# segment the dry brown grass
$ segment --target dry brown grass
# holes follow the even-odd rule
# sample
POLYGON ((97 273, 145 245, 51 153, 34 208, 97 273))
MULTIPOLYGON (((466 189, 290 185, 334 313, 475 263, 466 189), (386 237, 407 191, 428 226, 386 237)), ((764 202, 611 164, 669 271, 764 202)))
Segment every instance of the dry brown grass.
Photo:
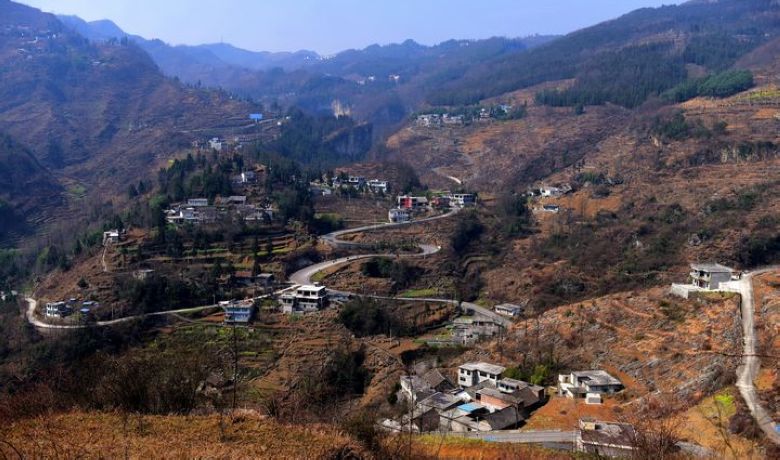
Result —
POLYGON ((419 437, 414 444, 414 452, 421 457, 444 459, 479 459, 484 460, 497 459, 521 459, 552 460, 573 459, 572 453, 549 450, 539 447, 521 444, 493 443, 469 439, 440 437, 432 435, 419 437))
POLYGON ((261 458, 272 459, 322 458, 338 451, 352 451, 359 455, 365 455, 362 449, 352 440, 331 427, 283 425, 253 414, 246 414, 232 419, 215 416, 123 416, 111 413, 85 413, 78 412, 24 420, 3 429, 3 444, 0 450, 6 456, 15 457, 17 452, 24 458, 121 458, 144 459, 194 459, 198 458, 227 459, 261 458))

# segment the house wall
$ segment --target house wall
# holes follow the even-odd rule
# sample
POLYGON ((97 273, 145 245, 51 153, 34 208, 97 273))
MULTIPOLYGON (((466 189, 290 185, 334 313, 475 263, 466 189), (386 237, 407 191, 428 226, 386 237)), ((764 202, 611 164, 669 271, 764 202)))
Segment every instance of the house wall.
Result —
POLYGON ((507 407, 509 407, 512 405, 508 402, 500 399, 493 396, 488 395, 480 394, 478 400, 483 405, 488 406, 494 410, 501 410, 507 407))
POLYGON ((710 289, 719 289, 721 283, 727 282, 731 281, 731 273, 713 273, 711 276, 710 289))

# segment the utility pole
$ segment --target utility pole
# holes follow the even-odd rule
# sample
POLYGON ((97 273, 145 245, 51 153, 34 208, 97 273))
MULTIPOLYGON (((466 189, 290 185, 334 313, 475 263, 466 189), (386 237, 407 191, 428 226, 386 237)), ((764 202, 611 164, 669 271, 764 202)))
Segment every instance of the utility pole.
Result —
POLYGON ((232 413, 234 413, 236 408, 237 398, 238 372, 238 346, 236 324, 235 319, 232 326, 233 330, 233 380, 232 403, 232 413))

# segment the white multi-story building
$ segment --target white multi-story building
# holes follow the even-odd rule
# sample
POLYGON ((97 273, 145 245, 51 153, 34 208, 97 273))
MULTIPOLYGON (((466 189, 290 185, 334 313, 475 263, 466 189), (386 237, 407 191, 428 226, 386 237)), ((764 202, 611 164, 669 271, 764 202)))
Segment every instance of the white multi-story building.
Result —
POLYGON ((314 285, 296 285, 283 292, 280 298, 283 313, 303 313, 319 311, 327 305, 328 295, 327 290, 324 286, 314 285))
POLYGON ((394 223, 398 223, 407 222, 411 220, 411 213, 406 209, 394 208, 396 209, 390 209, 388 213, 388 218, 389 222, 394 223))
POLYGON ((472 363, 466 363, 460 366, 458 372, 458 385, 463 388, 467 388, 476 385, 481 382, 488 381, 496 385, 502 377, 503 373, 506 369, 502 366, 481 362, 476 362, 472 363))

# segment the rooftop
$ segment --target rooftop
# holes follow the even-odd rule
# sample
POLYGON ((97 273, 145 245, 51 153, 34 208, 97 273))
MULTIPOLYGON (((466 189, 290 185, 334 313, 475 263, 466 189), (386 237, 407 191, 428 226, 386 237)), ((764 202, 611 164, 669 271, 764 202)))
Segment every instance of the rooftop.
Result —
POLYGON ((450 394, 438 392, 419 402, 419 405, 425 407, 430 407, 441 410, 446 410, 450 408, 454 407, 462 401, 460 399, 450 394))
POLYGON ((499 411, 486 415, 484 419, 489 425, 492 430, 502 430, 517 425, 525 419, 523 415, 519 412, 517 408, 511 406, 499 411))
POLYGON ((457 408, 462 411, 467 413, 471 413, 484 408, 481 404, 473 402, 469 403, 458 406, 457 408))
POLYGON ((580 420, 581 432, 581 436, 583 443, 604 445, 623 446, 627 448, 631 448, 633 444, 635 433, 633 426, 629 424, 623 423, 596 421, 588 421, 580 420))
POLYGON ((605 371, 601 370, 588 370, 586 371, 576 371, 571 373, 578 379, 587 379, 589 384, 604 385, 620 385, 622 382, 605 371))
POLYGON ((465 363, 458 368, 473 371, 479 371, 484 372, 490 374, 499 374, 503 373, 506 369, 505 367, 498 365, 482 362, 474 362, 470 363, 465 363))
POLYGON ((735 270, 717 263, 694 263, 690 265, 693 270, 714 273, 730 273, 735 270))

